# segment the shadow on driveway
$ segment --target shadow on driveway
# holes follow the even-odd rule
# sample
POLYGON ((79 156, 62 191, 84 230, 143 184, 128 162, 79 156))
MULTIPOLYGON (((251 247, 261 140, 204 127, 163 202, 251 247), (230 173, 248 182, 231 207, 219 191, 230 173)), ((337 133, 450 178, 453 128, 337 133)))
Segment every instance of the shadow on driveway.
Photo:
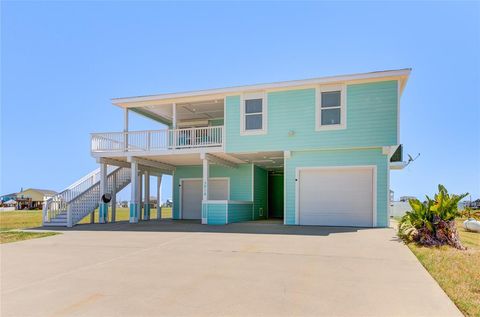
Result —
POLYGON ((198 220, 179 220, 166 219, 162 220, 139 221, 137 224, 131 224, 127 221, 120 221, 115 223, 99 224, 80 224, 71 228, 46 226, 32 229, 33 230, 68 231, 114 231, 137 232, 193 232, 216 233, 262 234, 301 235, 322 236, 326 236, 337 233, 346 233, 357 232, 361 230, 375 230, 371 228, 347 227, 306 226, 287 225, 283 225, 282 221, 274 221, 270 220, 235 223, 224 225, 202 225, 198 220))

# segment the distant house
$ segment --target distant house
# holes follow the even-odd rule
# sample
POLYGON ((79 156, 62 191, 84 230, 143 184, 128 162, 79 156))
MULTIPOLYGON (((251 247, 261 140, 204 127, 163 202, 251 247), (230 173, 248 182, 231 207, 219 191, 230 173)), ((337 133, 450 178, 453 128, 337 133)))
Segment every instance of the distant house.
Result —
POLYGON ((17 209, 42 209, 44 202, 48 199, 52 197, 58 193, 52 190, 30 188, 20 192, 16 194, 16 199, 14 199, 18 202, 17 209))
POLYGON ((416 197, 412 196, 401 196, 399 201, 403 202, 407 202, 411 199, 416 199, 416 197))
POLYGON ((12 194, 8 194, 2 195, 0 197, 0 203, 2 204, 10 200, 16 200, 17 196, 17 194, 15 193, 10 193, 12 194))

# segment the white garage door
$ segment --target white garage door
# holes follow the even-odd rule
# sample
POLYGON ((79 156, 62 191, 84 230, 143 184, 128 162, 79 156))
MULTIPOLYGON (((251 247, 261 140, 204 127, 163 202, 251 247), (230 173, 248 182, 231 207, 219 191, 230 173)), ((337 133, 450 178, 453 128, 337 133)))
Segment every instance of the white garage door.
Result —
POLYGON ((372 167, 365 168, 311 169, 302 169, 299 171, 298 186, 298 200, 299 224, 307 225, 346 226, 373 227, 373 198, 374 184, 373 179, 374 175, 372 167))
MULTIPOLYGON (((201 219, 202 186, 202 179, 195 179, 193 180, 183 180, 181 190, 182 190, 181 201, 182 219, 201 219)), ((209 199, 214 200, 227 200, 229 191, 227 179, 209 179, 209 199)))

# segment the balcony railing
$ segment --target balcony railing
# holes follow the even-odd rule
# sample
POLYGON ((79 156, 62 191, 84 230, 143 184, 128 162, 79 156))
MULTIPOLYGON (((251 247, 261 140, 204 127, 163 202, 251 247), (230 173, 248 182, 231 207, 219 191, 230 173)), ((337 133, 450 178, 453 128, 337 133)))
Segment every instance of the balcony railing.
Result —
POLYGON ((96 153, 99 152, 132 152, 151 151, 174 150, 211 147, 223 147, 223 134, 224 130, 223 126, 214 126, 212 127, 207 127, 183 129, 174 129, 154 130, 140 131, 118 132, 96 133, 91 134, 91 151, 96 153))

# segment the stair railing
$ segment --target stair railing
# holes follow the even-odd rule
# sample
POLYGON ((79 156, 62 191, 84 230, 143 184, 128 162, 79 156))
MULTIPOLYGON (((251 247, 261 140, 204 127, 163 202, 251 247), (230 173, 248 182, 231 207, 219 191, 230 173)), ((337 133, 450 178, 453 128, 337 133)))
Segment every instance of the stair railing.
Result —
MULTIPOLYGON (((78 196, 83 193, 87 190, 93 185, 100 180, 100 169, 98 168, 78 180, 59 193, 45 201, 43 208, 42 215, 43 224, 48 223, 53 219, 63 212, 67 212, 67 208, 69 203, 78 196)), ((109 166, 106 173, 110 173, 119 168, 114 166, 109 166)))

